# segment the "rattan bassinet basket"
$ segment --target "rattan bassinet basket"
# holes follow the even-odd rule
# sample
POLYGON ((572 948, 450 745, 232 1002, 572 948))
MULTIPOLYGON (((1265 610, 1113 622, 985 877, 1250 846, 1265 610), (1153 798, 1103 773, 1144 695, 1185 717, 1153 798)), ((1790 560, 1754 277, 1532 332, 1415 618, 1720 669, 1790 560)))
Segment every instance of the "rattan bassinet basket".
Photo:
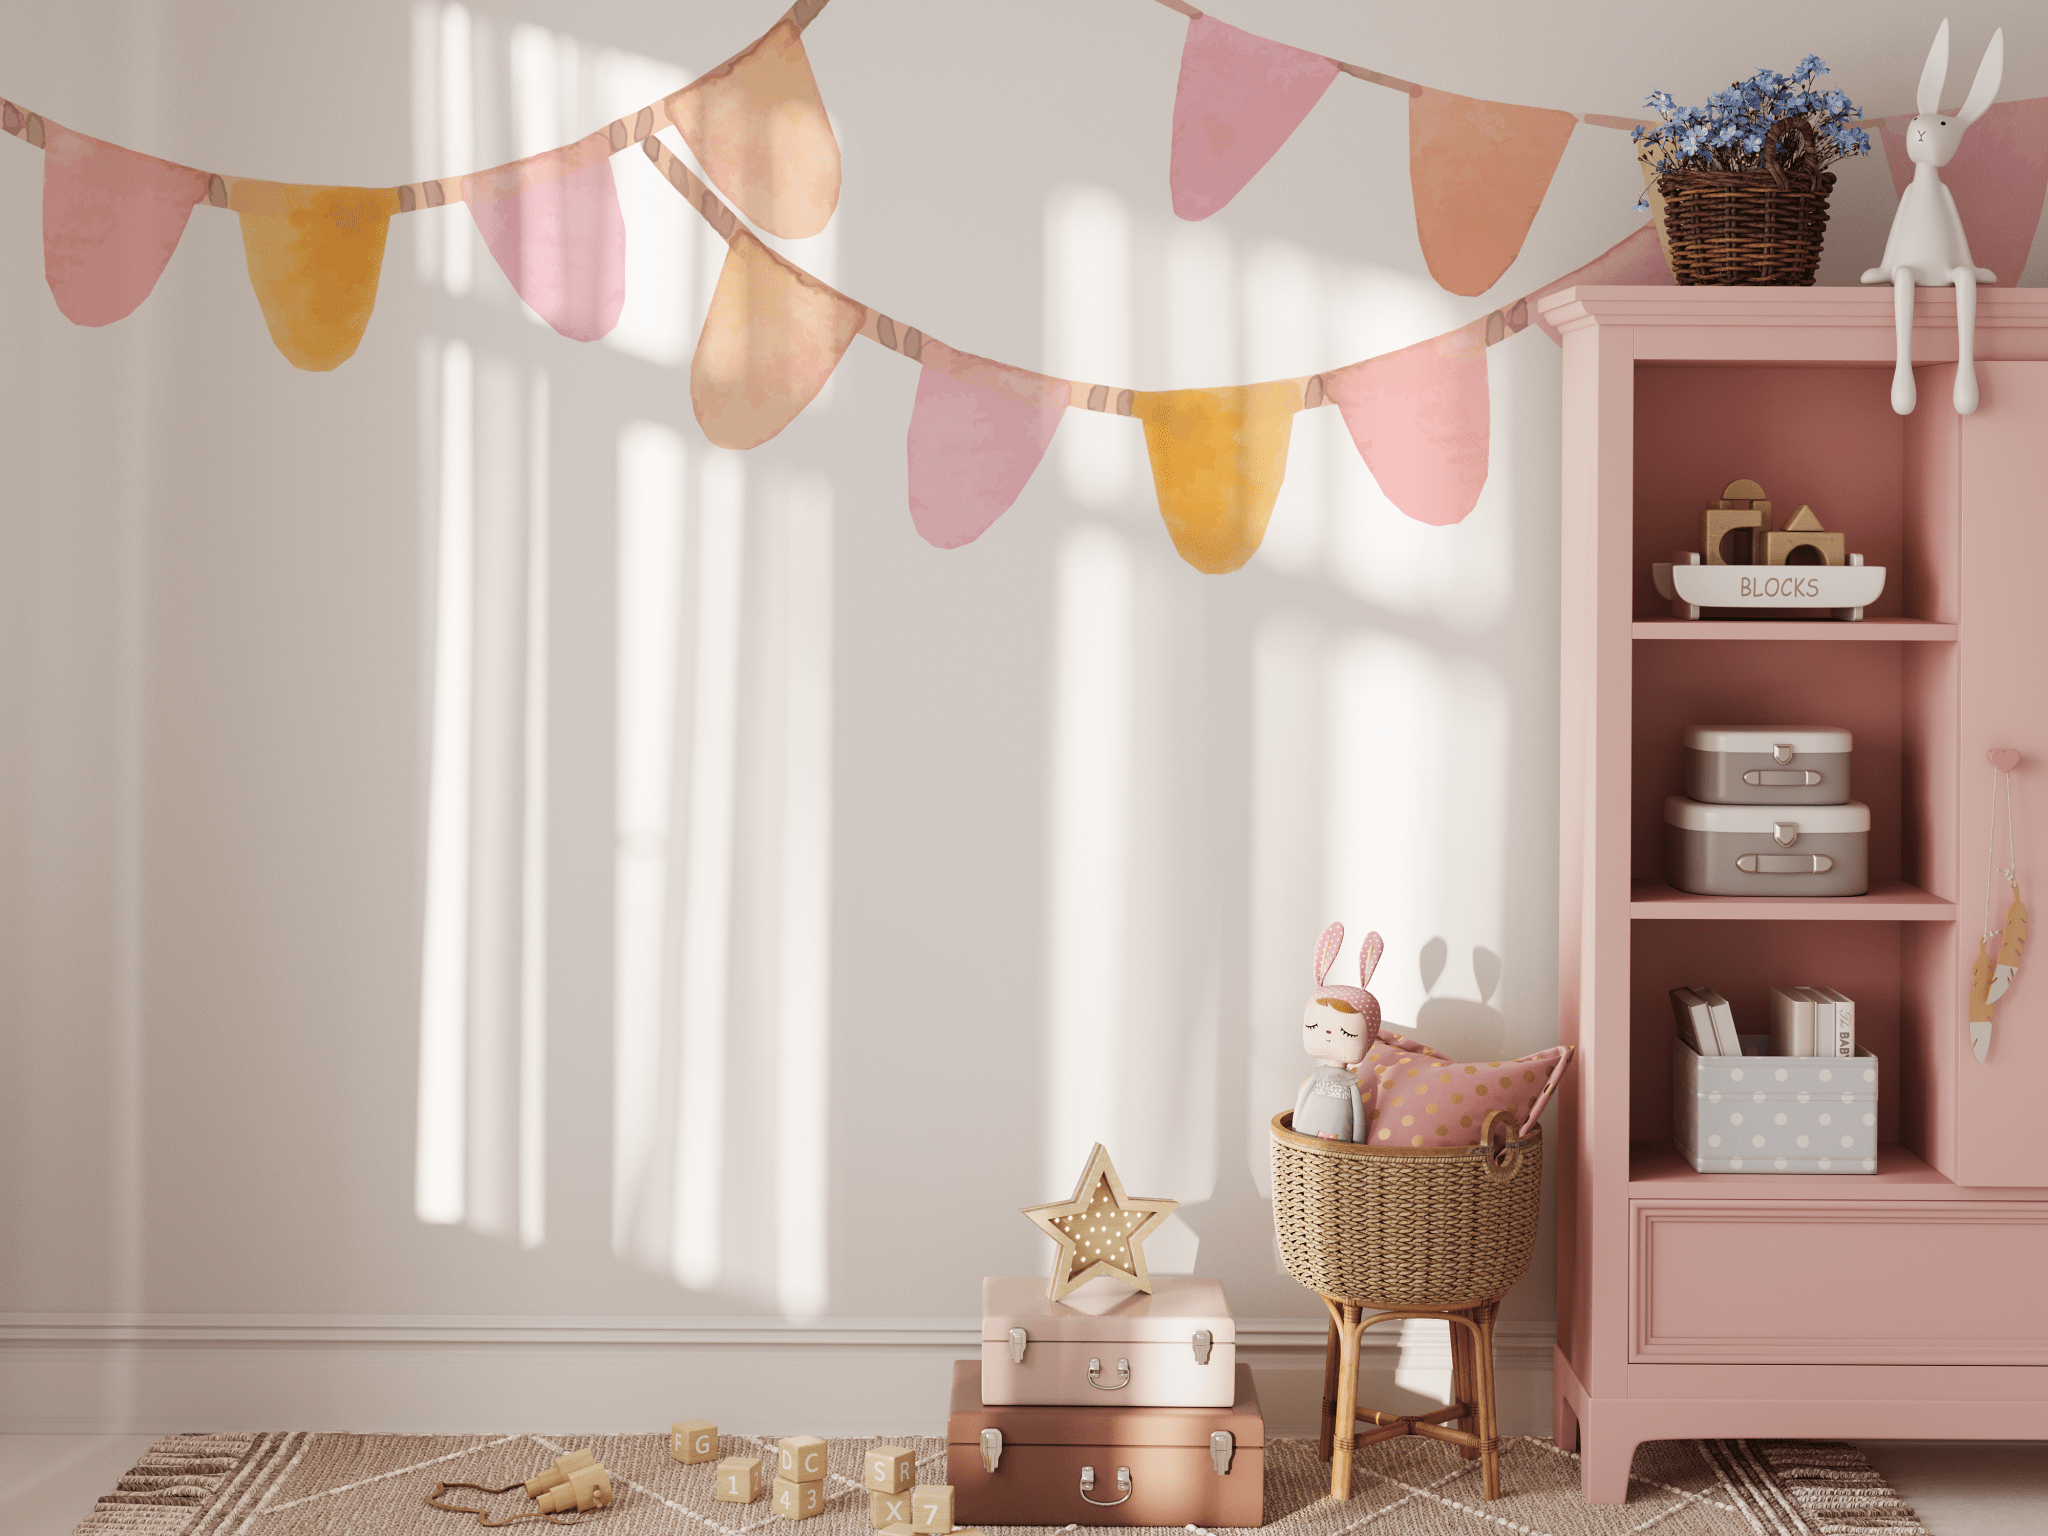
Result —
POLYGON ((1289 1110, 1271 1120, 1273 1193, 1276 1230, 1284 1265, 1296 1281, 1321 1294, 1368 1309, 1458 1310, 1500 1298, 1523 1277, 1533 1257, 1541 1198, 1542 1131, 1501 1144, 1512 1123, 1498 1110, 1488 1116, 1486 1141, 1477 1146, 1436 1149, 1381 1149, 1296 1133, 1289 1110))

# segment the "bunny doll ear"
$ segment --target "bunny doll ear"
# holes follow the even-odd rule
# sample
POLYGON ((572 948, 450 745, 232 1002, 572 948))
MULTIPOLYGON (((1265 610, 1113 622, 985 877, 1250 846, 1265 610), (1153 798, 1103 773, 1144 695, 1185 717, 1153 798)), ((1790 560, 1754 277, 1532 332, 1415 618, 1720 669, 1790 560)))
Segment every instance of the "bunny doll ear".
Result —
POLYGON ((1965 127, 1975 122, 1991 105, 2001 84, 2003 59, 2003 44, 2002 29, 1995 31, 1981 62, 1967 100, 1957 116, 1957 121, 1965 127))
POLYGON ((1315 981, 1318 986, 1322 985, 1342 945, 1345 931, 1341 922, 1333 921, 1323 932, 1318 942, 1315 959, 1315 981))
POLYGON ((1360 983, 1361 988, 1369 986, 1371 979, 1384 952, 1384 941, 1377 932, 1368 932, 1361 943, 1359 953, 1360 983))
POLYGON ((1922 114, 1934 114, 1939 112, 1941 91, 1945 80, 1948 64, 1948 22, 1945 17, 1938 28, 1919 81, 1917 96, 1918 111, 1922 114))

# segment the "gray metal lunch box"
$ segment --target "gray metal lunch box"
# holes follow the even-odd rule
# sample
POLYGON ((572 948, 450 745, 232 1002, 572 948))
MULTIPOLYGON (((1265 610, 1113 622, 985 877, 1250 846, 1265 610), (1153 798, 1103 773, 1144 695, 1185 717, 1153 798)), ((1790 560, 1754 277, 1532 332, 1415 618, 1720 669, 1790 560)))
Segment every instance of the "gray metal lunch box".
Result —
MULTIPOLYGON (((1865 1047, 1853 1057, 1700 1056, 1687 1041, 1674 1036, 1671 1045, 1672 1138, 1675 1149, 1700 1172, 1815 1174, 1868 1174, 1876 1171, 1879 1060, 1865 1047)), ((1746 1052, 1767 1050, 1768 1037, 1743 1036, 1746 1052)))
POLYGON ((1676 889, 1696 894, 1736 896, 1857 896, 1867 892, 1869 807, 1854 800, 1844 805, 1764 806, 1709 804, 1673 795, 1664 804, 1666 880, 1676 889))
POLYGON ((1695 801, 1723 804, 1774 805, 1840 805, 1850 800, 1850 767, 1853 738, 1848 730, 1834 727, 1696 726, 1687 729, 1684 740, 1685 794, 1695 801))

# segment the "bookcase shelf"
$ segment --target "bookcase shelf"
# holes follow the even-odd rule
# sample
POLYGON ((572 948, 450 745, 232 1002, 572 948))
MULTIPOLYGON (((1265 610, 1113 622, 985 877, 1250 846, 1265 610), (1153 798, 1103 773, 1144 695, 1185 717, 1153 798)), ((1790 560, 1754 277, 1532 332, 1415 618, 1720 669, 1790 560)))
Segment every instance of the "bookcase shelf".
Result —
POLYGON ((1631 917, 1638 920, 1887 921, 1951 922, 1957 918, 1957 905, 1906 881, 1873 881, 1867 894, 1859 897, 1716 897, 1681 892, 1660 881, 1636 883, 1631 890, 1631 917))
MULTIPOLYGON (((1915 316, 1919 409, 1901 418, 1888 405, 1895 336, 1889 290, 1583 288, 1540 301, 1564 343, 1560 820, 1560 1039, 1581 1053, 1557 1100, 1558 1319, 1553 1428, 1559 1446, 1579 1450, 1582 1491, 1596 1503, 1622 1500, 1637 1443, 1671 1438, 1987 1436, 2048 1439, 2048 1328, 2037 1277, 2048 1270, 2048 1139, 2037 1135, 2039 1085, 2048 1081, 2048 972, 2021 975, 2000 1003, 1988 1062, 1975 1061, 1966 1017, 1989 808, 1988 748, 2019 751, 2021 803, 2048 793, 2048 669, 2014 662, 2048 653, 2048 609, 2034 593, 2048 538, 2038 513, 2040 444, 2048 438, 2048 292, 1984 291, 1976 328, 1981 407, 1967 418, 1953 412, 1954 296, 1922 293, 1915 316), (1711 985, 1755 1034, 1773 985, 1833 985, 1856 999, 1856 1037, 1879 1061, 1876 1171, 1845 1175, 1697 1174, 1672 1147, 1671 987, 1711 985), (1870 807, 1869 893, 1857 898, 1695 897, 1663 881, 1664 800, 1684 785, 1683 731, 1708 724, 1830 725, 1854 733, 1851 797, 1870 807), (1701 509, 1735 478, 1755 479, 1782 512, 1807 504, 1888 580, 1863 620, 1674 620, 1650 566, 1699 543, 1701 509)), ((2048 818, 2021 815, 2019 867, 2048 868, 2048 818)))

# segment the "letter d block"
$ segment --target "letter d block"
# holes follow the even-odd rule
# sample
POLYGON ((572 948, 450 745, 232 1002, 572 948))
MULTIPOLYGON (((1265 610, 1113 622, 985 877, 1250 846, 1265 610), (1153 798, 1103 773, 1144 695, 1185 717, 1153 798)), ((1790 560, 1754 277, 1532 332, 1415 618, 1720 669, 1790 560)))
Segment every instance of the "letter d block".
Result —
POLYGON ((694 1420, 672 1425, 670 1453, 675 1461, 686 1464, 696 1464, 718 1460, 717 1442, 718 1434, 716 1426, 708 1421, 694 1420))
POLYGON ((822 1512, 824 1504, 822 1481, 796 1482, 778 1476, 772 1486, 772 1510, 777 1515, 790 1520, 800 1520, 814 1517, 822 1512))
POLYGON ((759 1497, 762 1485, 762 1459, 731 1457, 720 1461, 716 1470, 715 1499, 726 1502, 750 1503, 759 1497))
POLYGON ((870 1492, 871 1523, 877 1531, 900 1525, 907 1531, 911 1528, 911 1492, 907 1489, 898 1493, 870 1492))
MULTIPOLYGON (((912 1451, 895 1445, 881 1445, 870 1448, 863 1456, 863 1485, 872 1493, 905 1494, 913 1487, 915 1480, 915 1457, 912 1451)), ((908 1515, 893 1517, 907 1521, 908 1515)))
POLYGON ((954 1488, 950 1485, 919 1485, 912 1490, 912 1526, 918 1536, 945 1536, 953 1531, 954 1488))
POLYGON ((827 1442, 816 1436, 794 1436, 778 1441, 778 1457, 777 1474, 780 1479, 802 1483, 822 1482, 826 1475, 827 1442))

